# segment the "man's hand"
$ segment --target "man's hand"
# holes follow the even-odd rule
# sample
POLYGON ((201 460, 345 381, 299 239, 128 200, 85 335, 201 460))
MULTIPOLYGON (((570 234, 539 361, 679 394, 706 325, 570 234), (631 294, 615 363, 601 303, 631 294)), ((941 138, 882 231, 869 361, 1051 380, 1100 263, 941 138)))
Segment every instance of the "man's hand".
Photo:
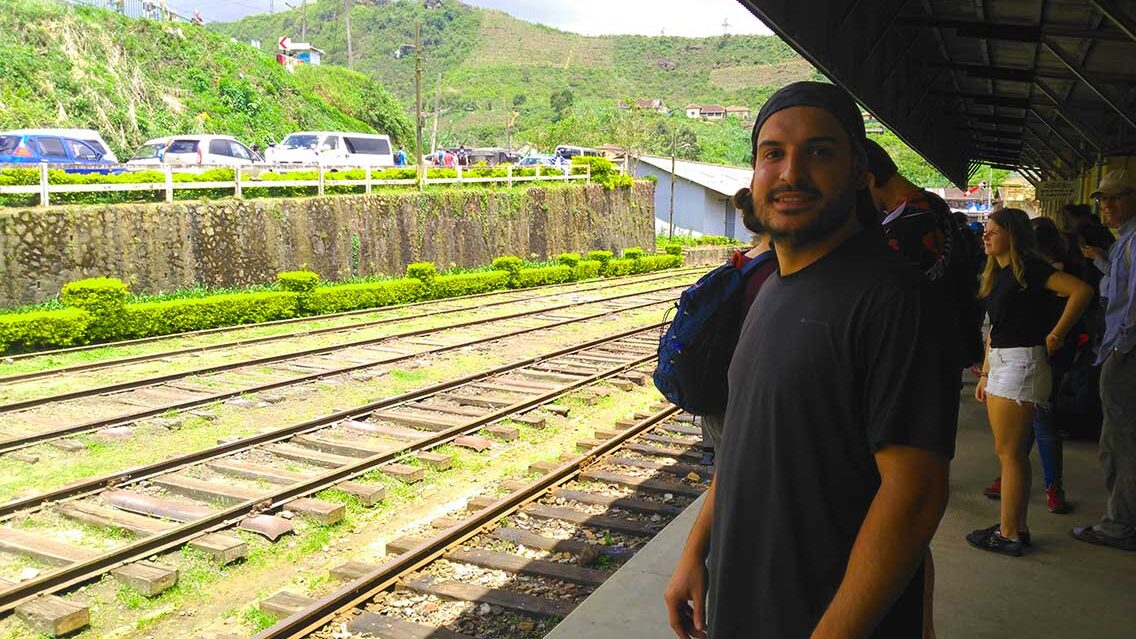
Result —
POLYGON ((675 632, 679 639, 706 639, 705 609, 707 573, 704 560, 693 553, 684 552, 667 587, 664 597, 668 612, 670 626, 675 632))
POLYGON ((1093 261, 1100 259, 1106 255, 1105 251, 1101 248, 1085 245, 1087 246, 1082 247, 1082 254, 1087 258, 1093 261))

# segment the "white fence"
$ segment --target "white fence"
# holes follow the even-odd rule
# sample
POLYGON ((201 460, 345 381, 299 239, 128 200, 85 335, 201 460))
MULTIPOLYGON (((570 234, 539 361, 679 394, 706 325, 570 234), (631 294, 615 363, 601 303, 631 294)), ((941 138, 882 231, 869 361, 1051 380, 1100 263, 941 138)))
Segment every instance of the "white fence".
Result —
MULTIPOLYGON (((394 186, 416 186, 418 179, 375 179, 371 176, 376 169, 369 167, 317 165, 205 166, 192 165, 194 169, 224 168, 234 170, 234 179, 225 181, 179 182, 173 179, 175 172, 189 167, 169 165, 146 167, 138 170, 158 170, 164 172, 164 180, 160 182, 94 184, 51 184, 49 171, 55 169, 82 169, 105 168, 107 165, 67 165, 39 163, 39 184, 27 185, 0 185, 0 195, 27 194, 39 195, 39 206, 50 206, 52 193, 97 193, 131 191, 164 191, 165 202, 173 202, 175 191, 214 189, 232 189, 234 198, 243 198, 243 188, 315 187, 318 195, 325 195, 325 188, 340 186, 364 187, 364 193, 371 194, 373 187, 394 186), (316 170, 316 179, 304 180, 260 180, 258 175, 272 171, 291 172, 316 170), (328 174, 347 170, 365 170, 364 179, 328 179, 328 174)), ((517 183, 540 181, 591 181, 591 166, 586 164, 586 173, 575 174, 553 167, 535 166, 535 175, 514 175, 514 166, 508 165, 506 177, 481 177, 467 176, 462 166, 455 167, 457 177, 428 178, 428 168, 423 174, 421 185, 504 183, 510 187, 517 183)), ((25 164, 0 164, 0 169, 29 169, 34 167, 25 164)))

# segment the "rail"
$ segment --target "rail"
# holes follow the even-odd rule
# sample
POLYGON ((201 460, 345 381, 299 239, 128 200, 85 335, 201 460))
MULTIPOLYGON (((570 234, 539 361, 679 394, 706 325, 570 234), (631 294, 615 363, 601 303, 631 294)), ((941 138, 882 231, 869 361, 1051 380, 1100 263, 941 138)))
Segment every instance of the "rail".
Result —
MULTIPOLYGON (((243 199, 244 188, 283 188, 294 187, 315 188, 317 196, 323 196, 328 187, 364 187, 364 193, 370 194, 374 187, 395 186, 413 186, 419 183, 417 179, 377 179, 373 177, 374 167, 345 166, 321 164, 315 165, 252 165, 248 166, 168 165, 139 167, 139 170, 161 170, 165 179, 161 182, 88 184, 51 184, 50 170, 80 169, 86 171, 112 169, 111 165, 67 164, 51 164, 42 162, 35 166, 40 170, 38 184, 0 185, 0 195, 38 195, 40 207, 51 206, 51 193, 97 193, 131 191, 164 191, 166 203, 174 202, 174 193, 180 190, 232 189, 234 198, 243 199), (223 168, 234 170, 233 180, 190 182, 174 181, 175 169, 184 169, 190 166, 197 169, 223 168), (316 179, 282 180, 258 180, 259 175, 274 170, 285 170, 289 172, 316 170, 316 179), (361 170, 365 172, 363 179, 328 179, 328 175, 347 170, 361 170)), ((545 169, 538 165, 532 175, 514 174, 514 166, 508 165, 505 176, 481 176, 479 166, 473 177, 466 175, 467 170, 460 166, 456 166, 457 177, 429 178, 429 169, 423 172, 421 185, 471 184, 497 183, 511 187, 516 183, 543 181, 591 181, 591 166, 587 165, 584 173, 565 172, 557 168, 545 169)), ((30 164, 0 164, 0 169, 30 169, 30 164)))

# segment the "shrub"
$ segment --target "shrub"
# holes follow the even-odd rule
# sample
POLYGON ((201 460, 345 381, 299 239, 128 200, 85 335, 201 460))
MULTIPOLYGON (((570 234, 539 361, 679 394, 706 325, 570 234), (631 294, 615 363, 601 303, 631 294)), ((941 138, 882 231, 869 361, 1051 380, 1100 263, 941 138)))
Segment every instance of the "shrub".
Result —
POLYGON ((509 275, 509 288, 515 288, 519 286, 520 272, 523 266, 523 262, 520 258, 513 256, 502 256, 493 260, 491 264, 492 268, 496 270, 506 271, 509 275))
POLYGON ((122 280, 115 278, 90 278, 68 283, 61 290, 61 301, 67 306, 78 308, 87 311, 90 315, 91 320, 87 330, 87 337, 93 340, 107 340, 122 337, 126 328, 124 324, 124 308, 130 291, 122 280))
POLYGON ((574 274, 573 279, 578 280, 591 279, 599 276, 604 263, 594 260, 581 260, 574 268, 574 274))
POLYGON ((280 290, 297 293, 307 293, 313 290, 318 286, 319 280, 319 275, 313 272, 300 270, 300 271, 279 272, 276 279, 280 290))
POLYGON ((666 254, 671 255, 683 256, 683 249, 682 244, 672 243, 664 245, 664 250, 666 254))
POLYGON ((635 261, 639 264, 634 272, 639 273, 675 268, 681 266, 683 263, 682 257, 669 254, 646 256, 641 259, 635 261))
POLYGON ((563 265, 547 267, 521 270, 517 279, 517 287, 522 288, 562 283, 572 281, 574 272, 572 268, 563 265))
POLYGON ((576 266, 581 260, 580 254, 576 253, 562 253, 556 257, 556 261, 560 264, 571 268, 576 266))
POLYGON ((79 308, 69 308, 57 310, 8 314, 0 315, 0 352, 7 352, 11 350, 29 350, 56 347, 63 347, 85 342, 88 328, 92 321, 91 313, 79 308))
POLYGON ((611 161, 603 157, 585 156, 573 156, 572 161, 574 174, 578 169, 582 169, 586 166, 590 166, 590 174, 592 181, 601 184, 607 189, 622 188, 628 188, 633 185, 634 179, 630 176, 625 176, 620 174, 616 165, 611 161))
POLYGON ((623 255, 624 259, 638 260, 643 258, 645 254, 644 250, 638 247, 631 247, 624 250, 623 255))
POLYGON ((629 275, 636 273, 637 261, 629 259, 611 259, 604 265, 603 274, 605 277, 609 277, 629 275))
POLYGON ((409 278, 414 278, 428 284, 437 276, 437 269, 434 263, 430 262, 416 262, 407 265, 406 270, 406 276, 409 278))
POLYGON ((593 250, 586 253, 587 260, 600 262, 602 265, 606 265, 608 261, 613 258, 613 254, 611 251, 601 250, 593 250))
POLYGON ((440 276, 433 279, 429 298, 437 299, 482 293, 507 288, 510 280, 510 273, 501 270, 440 276))
POLYGON ((201 298, 188 298, 126 305, 124 317, 128 337, 143 337, 292 318, 299 314, 299 294, 295 292, 260 292, 217 295, 201 298))
POLYGON ((352 310, 416 302, 426 298, 428 293, 427 285, 414 277, 394 280, 316 288, 304 301, 305 310, 313 314, 326 314, 352 310))

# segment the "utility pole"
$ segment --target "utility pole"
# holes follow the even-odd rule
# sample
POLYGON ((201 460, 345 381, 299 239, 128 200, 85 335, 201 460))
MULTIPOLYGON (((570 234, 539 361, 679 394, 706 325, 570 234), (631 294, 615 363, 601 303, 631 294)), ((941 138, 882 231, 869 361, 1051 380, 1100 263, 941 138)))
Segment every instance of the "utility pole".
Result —
POLYGON ((421 190, 423 187, 423 171, 424 169, 422 155, 422 129, 423 125, 422 110, 421 83, 421 49, 420 42, 421 22, 417 21, 415 31, 415 93, 416 115, 416 161, 419 168, 418 175, 418 185, 421 190))
POLYGON ((344 7, 345 25, 347 48, 348 68, 353 70, 353 54, 350 16, 352 0, 344 0, 344 7))
POLYGON ((302 11, 301 34, 301 42, 307 42, 307 38, 306 34, 307 28, 307 0, 302 0, 302 11))
POLYGON ((672 145, 670 183, 669 218, 669 239, 673 241, 674 231, 674 210, 676 170, 677 131, 676 126, 672 131, 672 145))
POLYGON ((439 118, 440 98, 440 94, 442 74, 439 72, 437 77, 436 88, 433 112, 433 122, 430 146, 432 153, 436 151, 438 123, 439 118))
POLYGON ((275 0, 269 0, 269 13, 274 15, 275 11, 275 0))

